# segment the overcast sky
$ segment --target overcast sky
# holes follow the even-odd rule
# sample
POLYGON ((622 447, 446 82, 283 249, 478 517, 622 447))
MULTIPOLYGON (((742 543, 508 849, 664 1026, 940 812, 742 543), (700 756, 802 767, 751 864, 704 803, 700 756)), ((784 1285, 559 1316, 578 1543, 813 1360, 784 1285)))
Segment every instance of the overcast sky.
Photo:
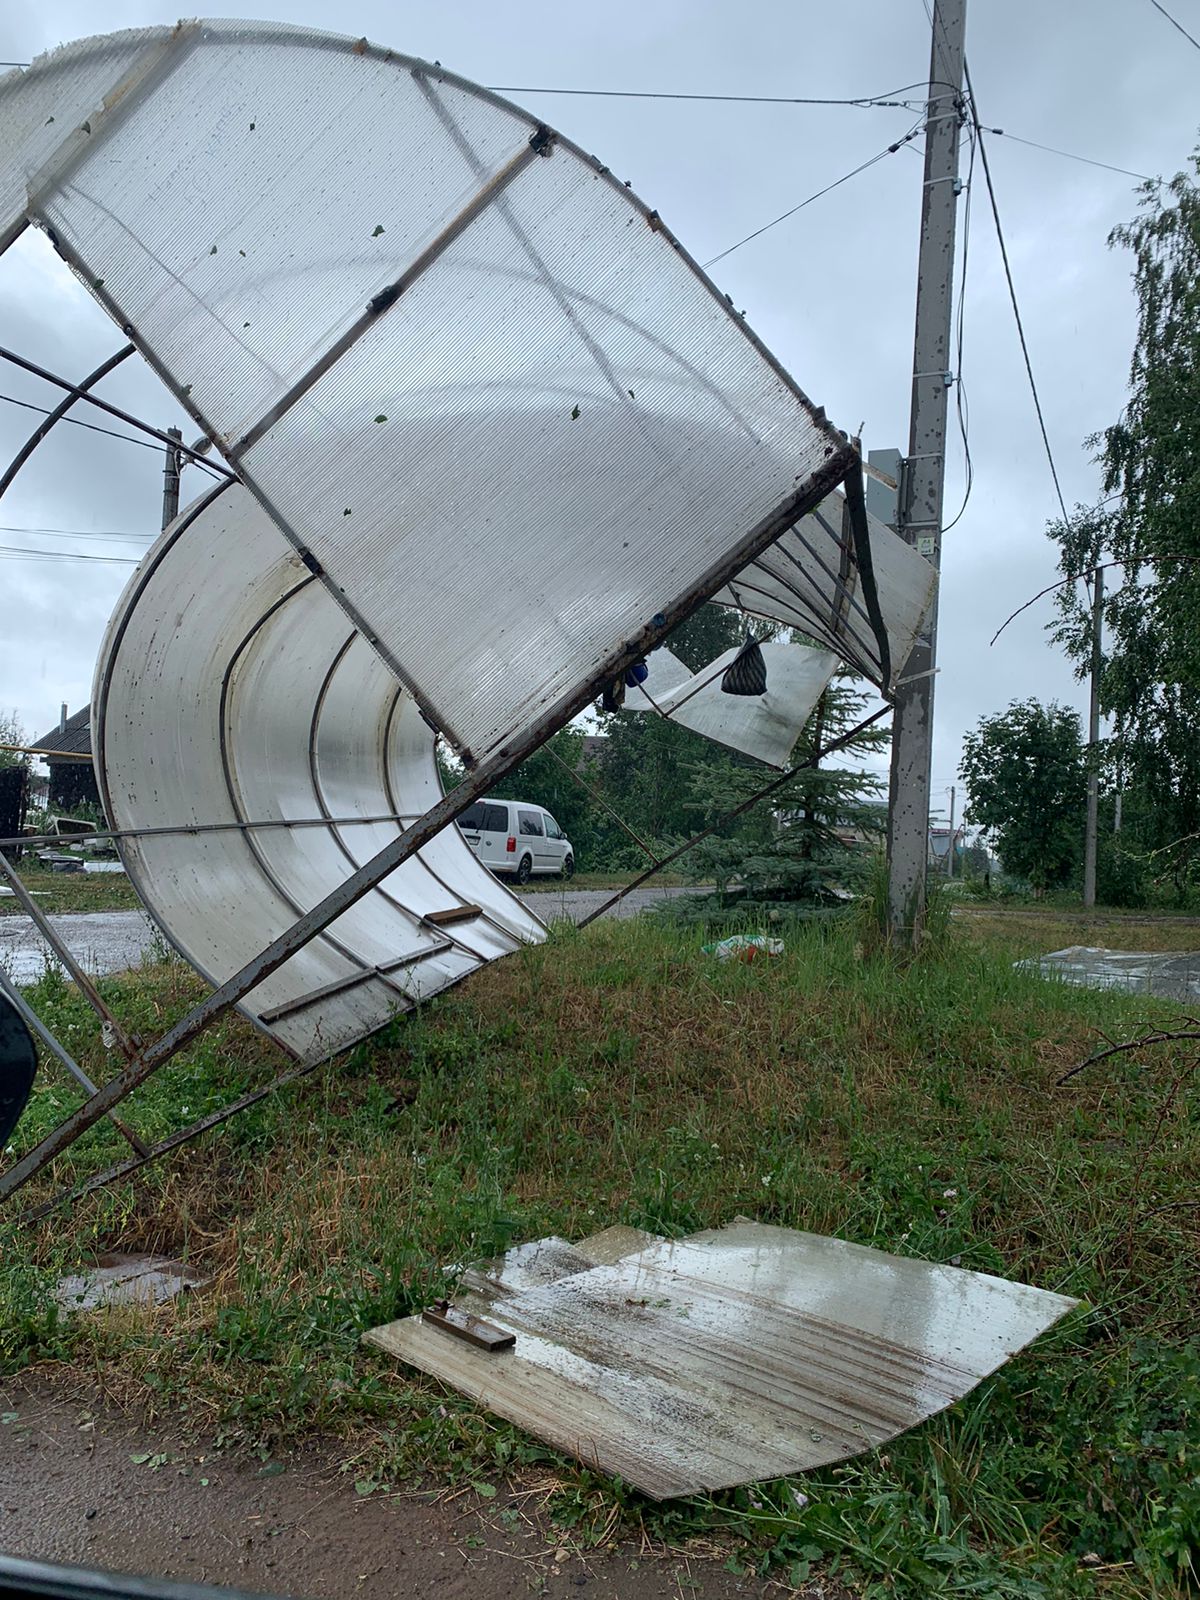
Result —
MULTIPOLYGON (((915 117, 902 109, 697 104, 559 96, 531 91, 549 87, 842 97, 879 94, 928 77, 929 31, 921 0, 856 0, 834 7, 809 0, 612 0, 600 7, 450 0, 434 5, 315 0, 223 1, 219 14, 277 18, 369 37, 491 85, 525 89, 510 96, 599 156, 661 214, 692 253, 703 262, 907 133, 915 117)), ((1043 528, 1057 508, 1018 346, 984 186, 977 166, 967 277, 963 373, 969 397, 974 494, 944 547, 936 710, 935 792, 953 782, 963 733, 981 716, 1029 694, 1083 705, 1079 688, 1044 634, 1048 602, 1028 612, 989 650, 988 639, 1007 614, 1054 577, 1054 555, 1043 528)), ((865 447, 906 446, 922 161, 912 148, 902 149, 718 263, 712 274, 802 386, 843 429, 862 428, 865 447)), ((1200 117, 1200 54, 1145 0, 969 0, 968 53, 983 125, 1146 175, 1174 174, 1192 150, 1200 117)), ((1121 411, 1134 328, 1129 257, 1105 248, 1108 230, 1135 210, 1134 179, 1025 146, 1006 136, 988 141, 999 204, 1050 437, 1068 505, 1096 495, 1096 473, 1082 442, 1121 411)), ((63 425, 23 472, 0 506, 0 546, 129 557, 143 547, 158 525, 162 462, 152 451, 63 425), (144 536, 130 544, 75 536, 74 531, 144 536)), ((0 558, 0 709, 14 709, 31 736, 54 725, 62 699, 74 710, 87 702, 101 632, 130 567, 0 558)), ((0 261, 1 342, 63 373, 81 376, 121 343, 119 333, 32 231, 0 261)), ((172 19, 151 0, 15 5, 0 6, 0 58, 17 61, 84 34, 172 19)), ((162 426, 183 420, 154 377, 129 362, 101 392, 162 426)), ((7 460, 37 420, 34 413, 0 402, 0 456, 7 460)), ((0 393, 48 406, 58 398, 43 385, 5 368, 0 393)), ((950 435, 947 514, 958 510, 964 487, 962 440, 950 435)), ((1200 37, 1200 0, 1172 0, 1181 24, 1200 37)), ((195 471, 184 474, 184 500, 200 490, 195 471)))

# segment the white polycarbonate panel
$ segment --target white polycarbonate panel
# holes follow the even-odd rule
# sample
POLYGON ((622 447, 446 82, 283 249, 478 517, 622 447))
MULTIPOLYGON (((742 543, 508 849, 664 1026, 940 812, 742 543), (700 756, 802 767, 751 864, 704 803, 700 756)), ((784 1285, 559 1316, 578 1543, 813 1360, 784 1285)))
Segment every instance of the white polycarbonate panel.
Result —
MULTIPOLYGON (((882 687, 880 659, 849 537, 843 494, 835 492, 754 559, 713 596, 713 600, 797 629, 835 650, 842 658, 882 687)), ((936 590, 936 574, 931 564, 883 523, 867 513, 873 570, 890 654, 889 689, 903 668, 936 590)))
POLYGON ((543 718, 551 722, 632 642, 650 641, 849 467, 851 449, 784 376, 657 221, 605 169, 516 109, 438 69, 350 40, 261 24, 201 23, 172 34, 118 105, 47 158, 32 182, 31 213, 231 456, 286 535, 320 562, 322 582, 461 749, 481 758, 543 718))
MULTIPOLYGON (((111 821, 119 829, 316 819, 320 826, 142 836, 122 846, 128 872, 168 939, 214 983, 229 977, 440 797, 432 735, 413 703, 244 489, 236 485, 165 533, 134 577, 115 614, 102 651, 94 699, 95 743, 111 821)), ((255 989, 242 1009, 279 1042, 307 1060, 328 1055, 485 963, 544 936, 541 921, 482 868, 454 827, 445 830, 255 989), (422 921, 426 914, 467 907, 480 910, 446 927, 422 921)))
POLYGON ((0 74, 0 251, 6 248, 24 224, 27 185, 61 144, 102 105, 104 97, 118 85, 140 54, 165 38, 168 30, 158 28, 123 32, 67 45, 38 58, 33 68, 0 74))
MULTIPOLYGON (((480 186, 475 171, 451 141, 417 80, 384 60, 324 46, 289 48, 293 33, 274 43, 258 29, 215 24, 178 46, 172 70, 131 106, 114 138, 127 159, 84 161, 45 213, 58 235, 88 259, 104 259, 107 294, 134 315, 139 335, 190 394, 199 410, 235 438, 300 376, 383 286, 395 279, 480 186)), ((475 155, 486 175, 528 143, 525 120, 488 106, 488 117, 468 119, 475 155)))
POLYGON ((742 647, 734 647, 693 675, 663 648, 648 657, 649 675, 644 686, 626 690, 626 710, 656 712, 720 744, 732 748, 782 770, 788 765, 797 739, 840 662, 831 652, 789 643, 767 643, 761 647, 767 670, 767 690, 762 696, 737 696, 723 693, 720 678, 742 647))
POLYGON ((417 1315, 369 1331, 365 1340, 452 1385, 552 1445, 661 1499, 813 1470, 876 1447, 954 1403, 1073 1308, 1076 1300, 1024 1284, 783 1228, 743 1222, 675 1241, 618 1228, 572 1247, 555 1238, 531 1244, 467 1277, 454 1304, 514 1336, 514 1347, 498 1357, 451 1336, 417 1315))

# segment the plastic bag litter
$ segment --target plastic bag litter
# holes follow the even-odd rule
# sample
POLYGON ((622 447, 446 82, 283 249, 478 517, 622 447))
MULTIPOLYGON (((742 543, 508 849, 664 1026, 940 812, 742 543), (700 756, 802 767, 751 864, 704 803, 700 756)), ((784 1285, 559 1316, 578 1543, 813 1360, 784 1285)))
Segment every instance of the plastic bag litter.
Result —
POLYGON ((765 695, 767 687, 766 663, 759 642, 752 634, 748 633, 745 642, 738 654, 723 673, 720 686, 723 693, 736 696, 753 697, 765 695))
POLYGON ((771 959, 780 956, 785 952, 784 940, 758 935, 737 935, 702 946, 702 952, 723 961, 734 959, 750 964, 761 955, 771 959))

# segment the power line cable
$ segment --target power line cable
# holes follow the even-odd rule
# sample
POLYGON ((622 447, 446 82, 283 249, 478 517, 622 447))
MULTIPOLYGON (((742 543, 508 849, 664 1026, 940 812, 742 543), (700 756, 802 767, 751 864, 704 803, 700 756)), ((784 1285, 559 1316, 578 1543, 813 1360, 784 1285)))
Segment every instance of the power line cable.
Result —
POLYGON ((943 534, 953 528, 965 513, 973 488, 973 466, 969 441, 969 406, 963 374, 965 299, 970 233, 973 178, 978 141, 969 122, 968 131, 972 134, 963 215, 963 242, 960 280, 956 319, 956 408, 965 459, 966 480, 962 504, 953 519, 942 528, 943 534))
POLYGON ((1200 42, 1181 25, 1166 9, 1158 0, 1151 0, 1151 4, 1196 48, 1200 49, 1200 42))
POLYGON ((1012 133, 1004 128, 995 127, 983 129, 986 133, 1006 138, 1038 150, 1054 154, 1061 157, 1123 175, 1149 182, 1156 181, 1152 176, 1038 142, 1012 133))
POLYGON ((510 94, 539 94, 581 97, 717 103, 796 105, 801 106, 838 106, 862 108, 882 107, 915 110, 924 104, 924 99, 913 101, 894 98, 914 89, 925 89, 924 81, 900 86, 881 95, 846 98, 779 96, 766 95, 552 87, 542 86, 488 86, 491 92, 510 94))
POLYGON ((0 545, 0 558, 11 560, 27 560, 37 562, 73 562, 103 564, 138 565, 137 558, 101 555, 81 552, 30 550, 26 548, 0 545))
POLYGON ((707 270, 748 243, 785 221, 812 203, 897 151, 910 140, 918 136, 924 124, 919 123, 904 136, 853 169, 747 235, 723 251, 703 263, 703 268, 707 270))
POLYGON ((95 540, 127 542, 152 542, 157 535, 133 533, 114 530, 94 530, 6 525, 0 524, 0 533, 34 536, 48 536, 95 540))
MULTIPOLYGON (((102 427, 71 416, 62 416, 58 420, 125 442, 153 450, 160 455, 163 447, 146 439, 102 427)), ((0 400, 45 416, 50 416, 52 410, 12 396, 0 393, 0 400)), ((194 457, 187 463, 201 468, 213 478, 220 477, 207 463, 194 457)))
POLYGON ((964 71, 968 92, 970 114, 974 128, 1013 312, 1037 418, 1059 505, 1064 523, 1070 522, 1047 430, 1021 315, 988 159, 987 152, 968 66, 964 57, 964 71))
MULTIPOLYGON (((0 346, 1 359, 77 398, 92 407, 98 409, 157 441, 163 446, 189 459, 196 459, 198 452, 171 435, 89 391, 83 390, 48 369, 8 348, 0 346)), ((217 469, 228 482, 238 481, 236 473, 222 464, 217 469)))

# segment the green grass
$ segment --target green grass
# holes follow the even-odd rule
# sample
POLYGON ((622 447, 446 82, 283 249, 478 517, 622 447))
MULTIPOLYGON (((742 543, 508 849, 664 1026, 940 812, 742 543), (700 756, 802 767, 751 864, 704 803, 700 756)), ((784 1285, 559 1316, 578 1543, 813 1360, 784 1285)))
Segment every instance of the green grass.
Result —
MULTIPOLYGON (((49 914, 135 909, 141 904, 132 885, 123 873, 55 873, 41 868, 33 869, 23 862, 16 864, 23 884, 34 895, 41 910, 49 914)), ((16 897, 0 897, 0 915, 25 915, 24 911, 16 897)))
MULTIPOLYGON (((582 1539, 609 1536, 615 1523, 673 1540, 700 1534, 728 1545, 733 1559, 799 1581, 819 1567, 873 1595, 1172 1596, 1185 1594, 1200 1535, 1200 1358, 1195 1350, 1200 1087, 1171 1052, 1120 1057, 1055 1087, 1104 1031, 1119 1037, 1155 1014, 1148 1002, 1043 983, 1010 967, 1042 928, 956 918, 943 950, 903 969, 861 950, 851 921, 786 926, 787 956, 768 965, 720 965, 699 953, 700 934, 644 923, 594 925, 507 960, 159 1168, 27 1233, 0 1223, 0 1372, 55 1361, 157 1416, 233 1443, 277 1447, 320 1429, 342 1436, 360 1494, 422 1476, 438 1485, 537 1474, 553 1484, 550 1513, 582 1539), (677 1234, 741 1215, 1025 1280, 1083 1298, 1087 1305, 947 1413, 878 1451, 809 1477, 655 1507, 359 1344, 363 1329, 421 1306, 451 1281, 446 1267, 552 1231, 575 1239, 616 1221, 677 1234), (210 1291, 162 1312, 59 1321, 45 1292, 51 1274, 87 1251, 118 1246, 180 1253, 216 1276, 210 1291)), ((148 1132, 163 1132, 183 1103, 192 1117, 276 1068, 269 1046, 233 1021, 145 1086, 130 1102, 130 1119, 148 1132)), ((178 1014, 196 989, 178 965, 106 987, 133 1027, 147 1034, 178 1014)), ((51 977, 34 1000, 99 1074, 88 1013, 51 977)), ((19 1131, 23 1149, 75 1101, 71 1089, 48 1077, 19 1131)), ((101 1127, 58 1164, 60 1182, 123 1154, 116 1134, 101 1127)))

